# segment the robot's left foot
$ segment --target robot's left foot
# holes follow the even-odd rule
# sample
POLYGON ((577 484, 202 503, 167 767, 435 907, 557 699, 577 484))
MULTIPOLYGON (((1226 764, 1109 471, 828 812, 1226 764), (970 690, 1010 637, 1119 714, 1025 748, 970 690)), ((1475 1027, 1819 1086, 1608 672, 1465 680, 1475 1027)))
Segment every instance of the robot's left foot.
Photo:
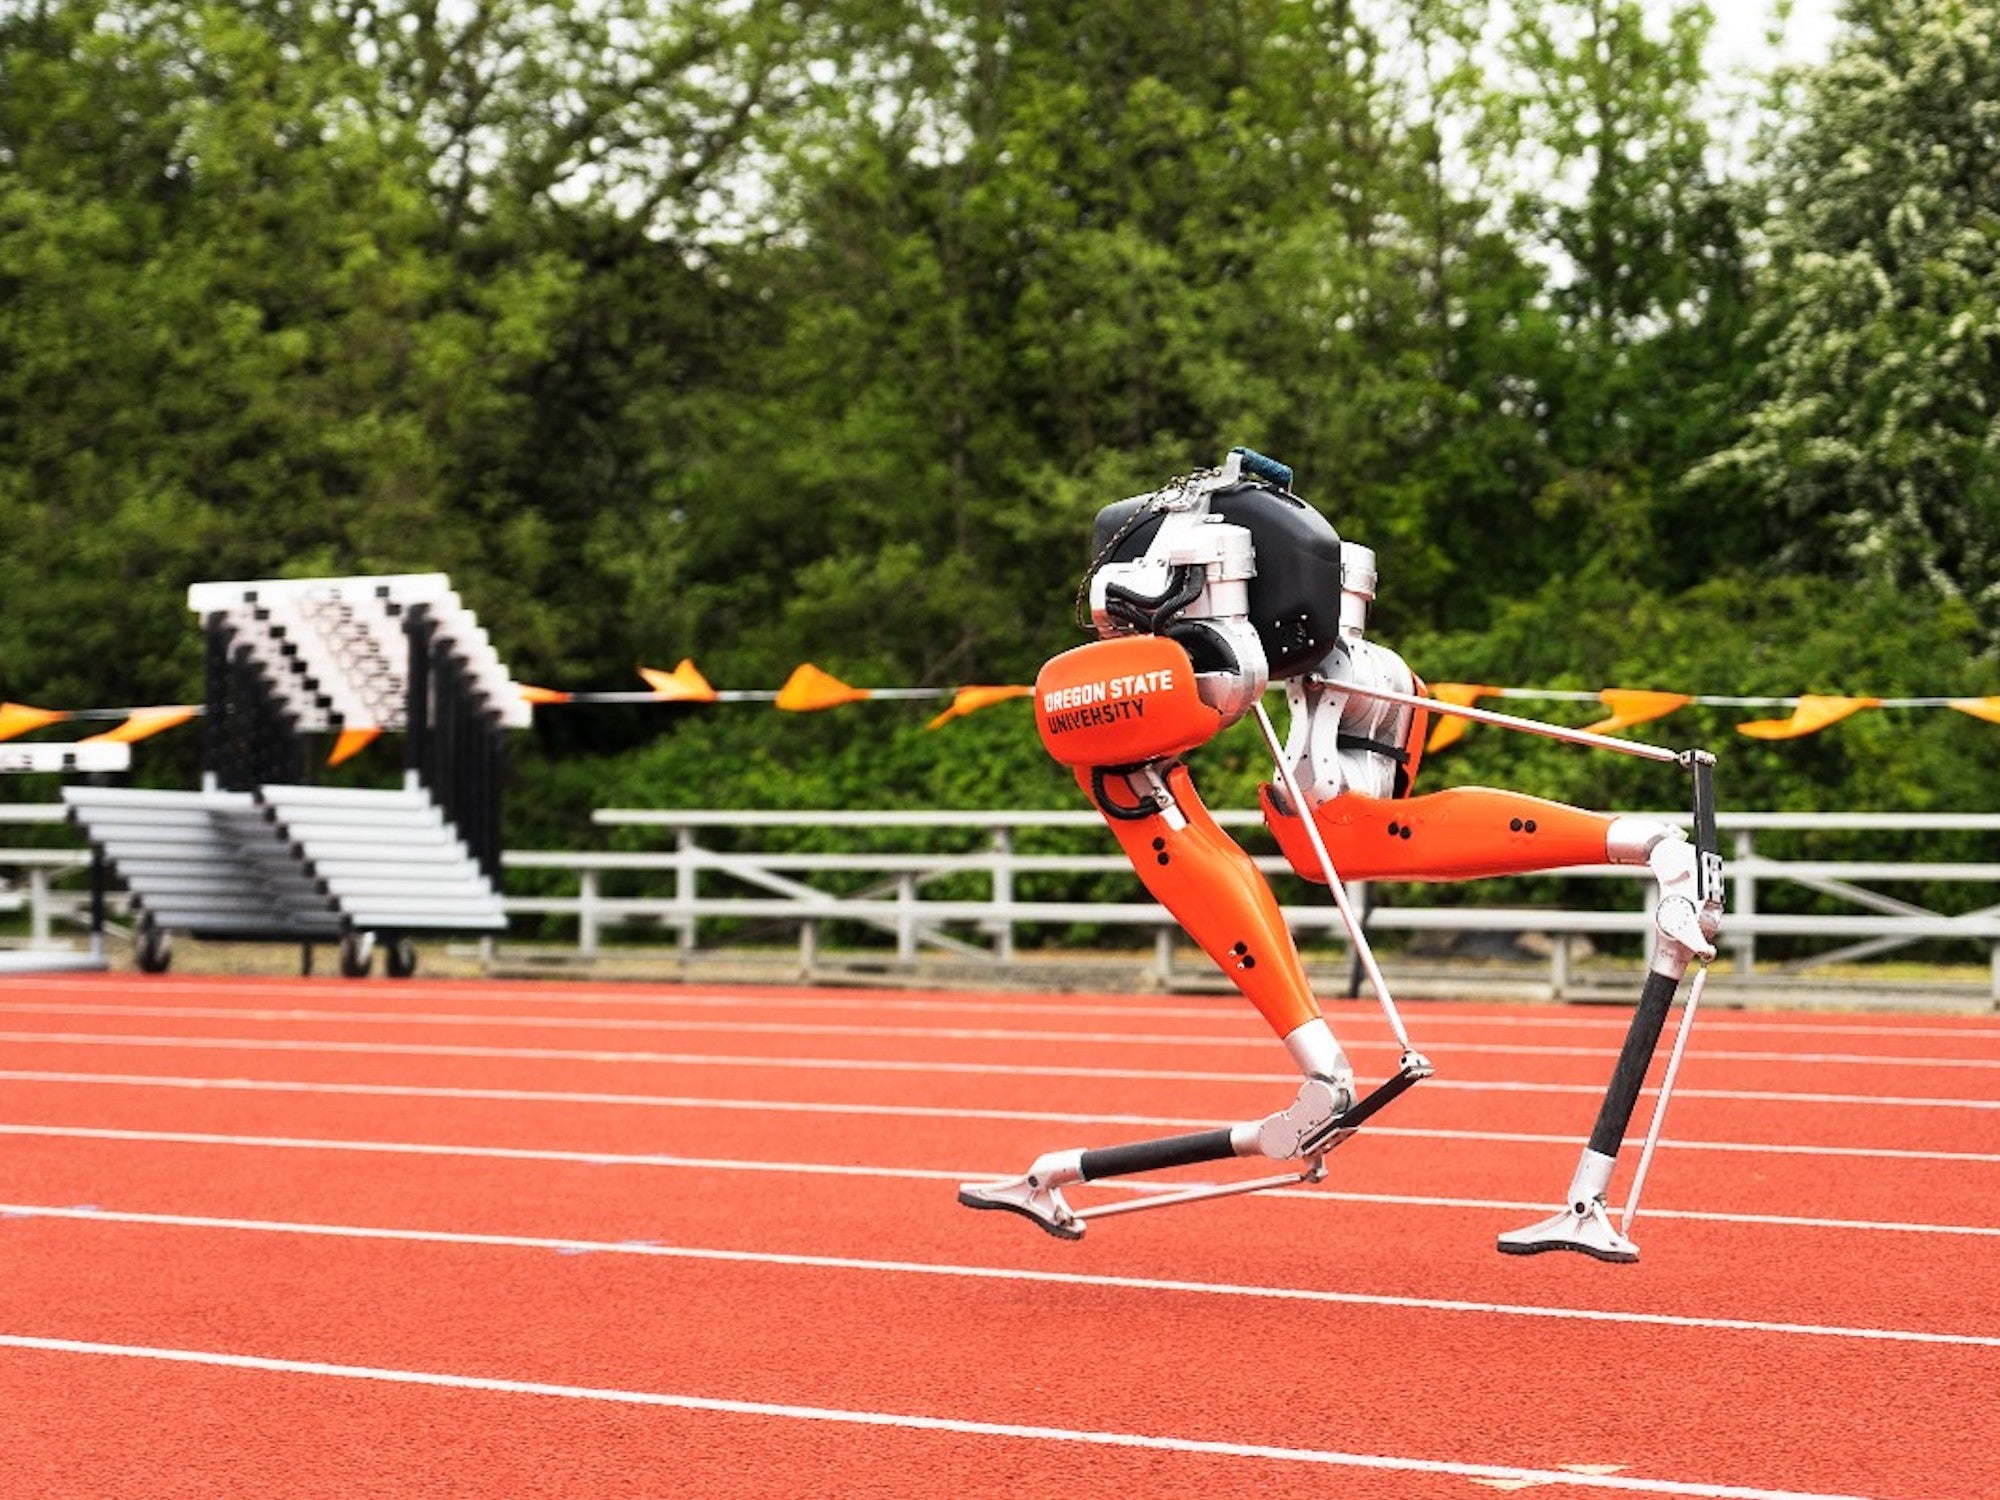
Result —
POLYGON ((1612 1263, 1634 1263, 1640 1259, 1637 1246, 1612 1226, 1602 1198, 1595 1198, 1580 1209, 1574 1206, 1534 1225, 1497 1236, 1497 1249, 1504 1254, 1526 1255, 1558 1250, 1570 1250, 1612 1263))
POLYGON ((1021 1177, 988 1183, 964 1183, 959 1186, 957 1197, 960 1204, 974 1209, 1008 1211, 1027 1218, 1051 1235, 1066 1240, 1081 1240, 1087 1225, 1070 1210, 1056 1186, 1044 1184, 1034 1173, 1021 1177))

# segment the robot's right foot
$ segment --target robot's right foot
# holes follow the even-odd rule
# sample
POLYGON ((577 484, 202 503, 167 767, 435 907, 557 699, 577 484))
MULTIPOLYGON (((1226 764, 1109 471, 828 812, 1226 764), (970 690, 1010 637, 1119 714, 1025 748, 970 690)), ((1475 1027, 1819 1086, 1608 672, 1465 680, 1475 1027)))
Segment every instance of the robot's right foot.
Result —
POLYGON ((1580 1206, 1574 1206, 1525 1229, 1499 1234, 1496 1247, 1502 1254, 1527 1255, 1559 1250, 1575 1251, 1602 1261, 1614 1263, 1636 1263, 1640 1257, 1637 1246, 1612 1226, 1603 1199, 1595 1198, 1580 1206))
POLYGON ((988 1183, 964 1183, 959 1186, 957 1197, 961 1205, 980 1210, 1004 1210, 1027 1218, 1051 1235, 1066 1240, 1080 1240, 1087 1225, 1070 1210, 1056 1187, 1043 1185, 1033 1173, 1021 1177, 988 1183))

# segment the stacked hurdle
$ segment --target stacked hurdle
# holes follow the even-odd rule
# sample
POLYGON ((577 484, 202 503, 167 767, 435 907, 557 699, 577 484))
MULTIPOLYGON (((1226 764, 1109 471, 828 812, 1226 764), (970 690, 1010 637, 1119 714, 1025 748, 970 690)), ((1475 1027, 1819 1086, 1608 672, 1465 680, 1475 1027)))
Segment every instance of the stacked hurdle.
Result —
MULTIPOLYGON (((0 774, 108 775, 128 771, 131 757, 130 744, 111 741, 71 743, 0 744, 0 774)), ((90 945, 88 952, 79 954, 46 946, 45 917, 37 917, 38 930, 26 949, 0 951, 0 972, 13 973, 106 968, 103 947, 103 871, 101 861, 93 855, 90 945)), ((4 883, 0 881, 0 909, 13 910, 20 904, 4 883)), ((46 880, 45 873, 34 878, 46 880)))
POLYGON ((196 584, 187 596, 205 631, 207 673, 203 785, 196 793, 71 786, 63 795, 72 817, 133 895, 139 967, 152 973, 168 967, 173 932, 208 938, 299 941, 309 968, 313 942, 338 941, 344 974, 366 974, 378 944, 394 977, 414 972, 413 933, 501 931, 499 794, 506 731, 527 726, 531 712, 484 631, 441 574, 196 584), (388 791, 306 785, 308 735, 404 731, 407 749, 402 787, 388 791))

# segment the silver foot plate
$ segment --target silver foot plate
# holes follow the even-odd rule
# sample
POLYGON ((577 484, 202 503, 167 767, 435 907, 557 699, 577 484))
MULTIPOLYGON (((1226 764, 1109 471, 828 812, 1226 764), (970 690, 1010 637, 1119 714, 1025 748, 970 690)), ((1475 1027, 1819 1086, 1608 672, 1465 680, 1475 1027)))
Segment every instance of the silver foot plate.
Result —
POLYGON ((1573 1207, 1529 1227, 1497 1236, 1497 1248, 1501 1253, 1524 1255, 1567 1249, 1612 1263, 1632 1263, 1639 1260, 1638 1247, 1612 1226, 1602 1197, 1591 1200, 1581 1211, 1573 1207))
POLYGON ((1051 1235, 1066 1240, 1081 1240, 1086 1226, 1067 1205, 1056 1187, 1043 1185, 1032 1175, 997 1182, 960 1184, 957 1195, 959 1203, 972 1209, 1009 1211, 1027 1218, 1051 1235))

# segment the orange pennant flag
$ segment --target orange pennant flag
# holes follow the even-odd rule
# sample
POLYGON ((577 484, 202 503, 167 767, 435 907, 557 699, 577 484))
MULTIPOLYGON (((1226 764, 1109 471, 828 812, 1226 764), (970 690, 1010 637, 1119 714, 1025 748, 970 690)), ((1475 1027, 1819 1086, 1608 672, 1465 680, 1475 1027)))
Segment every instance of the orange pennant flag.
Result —
POLYGON ((776 696, 775 705, 780 710, 799 712, 816 711, 867 699, 873 695, 866 689, 854 688, 808 662, 796 668, 776 696))
MULTIPOLYGON (((1430 695, 1441 702, 1463 707, 1473 706, 1479 698, 1491 694, 1495 689, 1484 685, 1453 683, 1431 684, 1430 695)), ((1471 721, 1453 716, 1439 715, 1425 747, 1426 753, 1434 753, 1454 743, 1466 733, 1471 721)))
POLYGON ((1026 685, 982 686, 963 686, 956 690, 951 705, 928 722, 926 727, 933 730, 956 718, 964 716, 999 702, 1030 695, 1033 689, 1026 685))
POLYGON ((186 722, 195 717, 199 710, 192 706, 161 706, 135 709, 125 721, 112 730, 78 741, 83 744, 102 743, 133 743, 186 722))
POLYGON ((671 673, 642 666, 638 668, 639 673, 656 695, 668 700, 683 702, 715 702, 718 698, 716 691, 699 671, 690 658, 683 658, 671 673))
POLYGON ((0 703, 0 742, 68 718, 63 711, 50 711, 10 702, 0 703))
POLYGON ((574 696, 570 692, 525 684, 516 684, 519 695, 523 700, 532 705, 569 703, 574 696))
POLYGON ((2000 696, 1990 696, 1985 698, 1965 699, 1955 699, 1950 701, 1950 706, 1964 713, 1995 723, 2000 723, 2000 696))
POLYGON ((328 766, 337 766, 356 755, 376 740, 382 732, 379 728, 368 726, 343 727, 328 758, 328 766))
POLYGON ((1881 699, 1874 697, 1845 697, 1807 694, 1801 696, 1790 718, 1752 721, 1737 725, 1737 731, 1747 736, 1768 740, 1801 737, 1821 730, 1865 708, 1879 706, 1881 699))
POLYGON ((1610 717, 1586 726, 1586 732, 1609 734, 1665 716, 1693 701, 1692 695, 1656 691, 1612 688, 1600 691, 1599 698, 1611 712, 1610 717))

